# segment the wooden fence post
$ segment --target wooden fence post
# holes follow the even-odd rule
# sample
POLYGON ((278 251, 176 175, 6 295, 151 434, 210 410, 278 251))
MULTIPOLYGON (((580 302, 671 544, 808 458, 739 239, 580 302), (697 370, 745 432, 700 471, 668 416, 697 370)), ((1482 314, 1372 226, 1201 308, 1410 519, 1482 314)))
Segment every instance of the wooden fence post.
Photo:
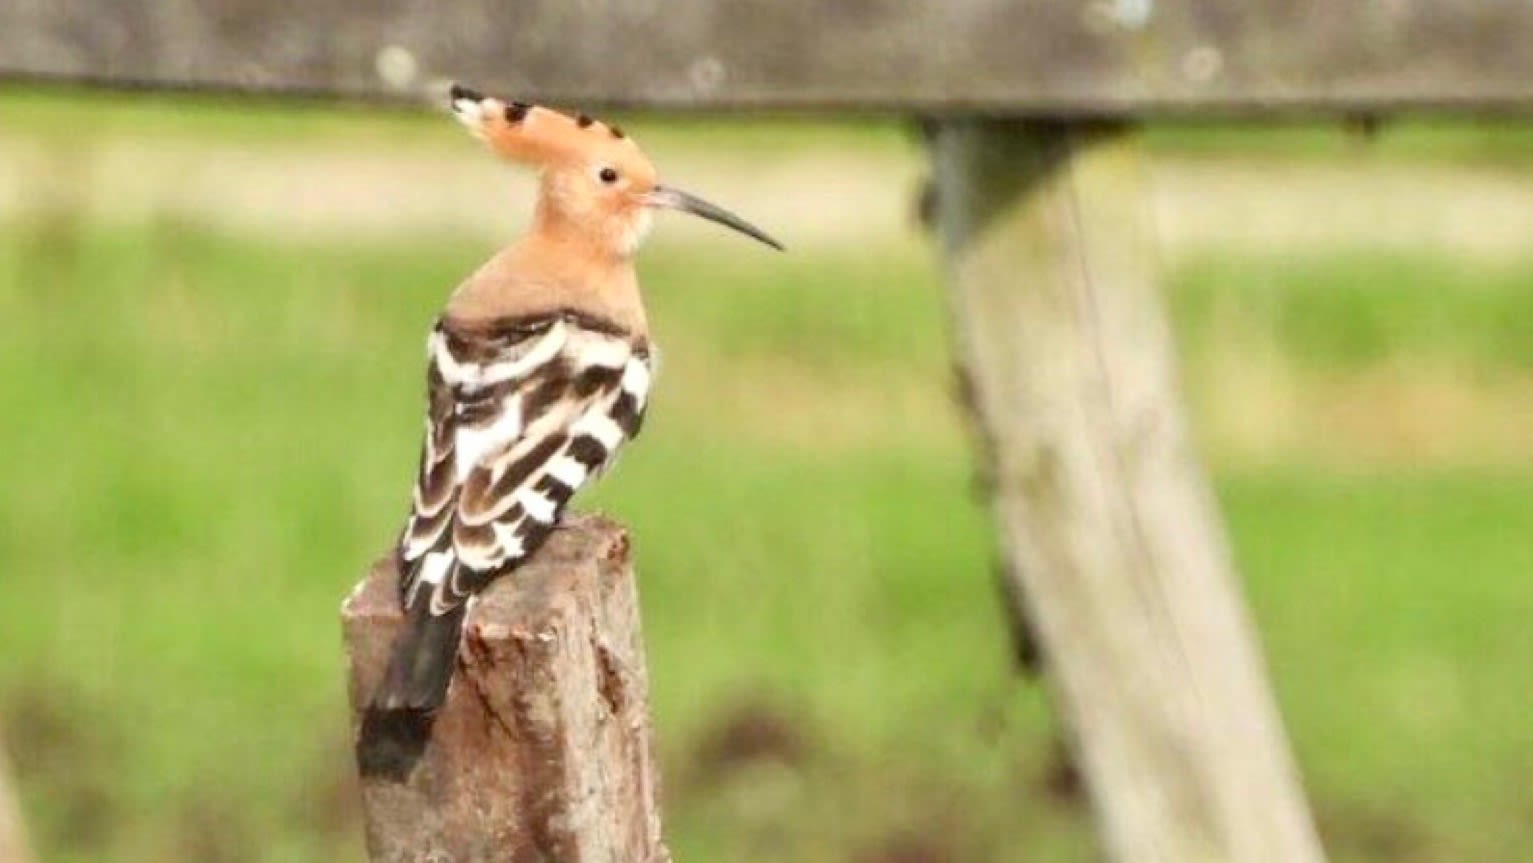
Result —
MULTIPOLYGON (((530 562, 486 591, 470 613, 456 676, 423 755, 405 781, 363 776, 362 791, 368 849, 373 863, 553 863, 578 860, 587 863, 665 863, 670 859, 661 839, 637 598, 625 531, 602 517, 576 516, 557 532, 530 562)), ((342 616, 350 663, 350 693, 356 730, 401 621, 391 557, 377 564, 343 605, 342 616)))
POLYGON ((3 752, 0 752, 0 863, 28 863, 32 858, 29 851, 19 805, 11 789, 9 767, 3 752))
POLYGON ((1136 135, 1129 128, 957 118, 940 124, 935 141, 938 222, 947 257, 957 346, 987 450, 1002 548, 1042 642, 1046 666, 1113 861, 1316 863, 1323 859, 1230 564, 1215 508, 1187 436, 1176 387, 1172 344, 1157 289, 1155 253, 1136 135))

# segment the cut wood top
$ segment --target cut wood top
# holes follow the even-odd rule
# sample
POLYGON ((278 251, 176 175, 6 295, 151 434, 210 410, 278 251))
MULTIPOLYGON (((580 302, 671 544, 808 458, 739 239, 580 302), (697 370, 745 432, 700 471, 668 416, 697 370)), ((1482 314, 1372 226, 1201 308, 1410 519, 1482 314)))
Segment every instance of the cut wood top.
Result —
MULTIPOLYGON (((647 684, 635 586, 627 535, 621 526, 601 516, 569 516, 529 562, 490 585, 469 614, 454 680, 443 707, 422 726, 419 717, 403 717, 426 736, 403 775, 368 774, 360 782, 368 847, 373 863, 413 863, 435 860, 475 863, 534 860, 667 862, 670 856, 661 840, 656 769, 653 762, 647 684)), ((402 621, 392 559, 380 561, 342 606, 354 727, 364 728, 370 700, 402 621)))

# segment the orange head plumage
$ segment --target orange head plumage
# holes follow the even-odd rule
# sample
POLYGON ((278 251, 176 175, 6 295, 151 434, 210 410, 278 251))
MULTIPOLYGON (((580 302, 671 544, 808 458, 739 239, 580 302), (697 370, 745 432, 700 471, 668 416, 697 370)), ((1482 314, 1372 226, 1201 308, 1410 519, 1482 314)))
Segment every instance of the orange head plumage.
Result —
POLYGON ((680 210, 723 224, 781 250, 780 243, 734 214, 690 194, 659 183, 656 169, 636 144, 619 129, 582 114, 574 117, 546 107, 505 101, 454 84, 450 96, 451 109, 460 121, 501 156, 537 168, 541 173, 541 192, 537 217, 542 229, 576 236, 620 257, 632 256, 648 231, 651 210, 658 208, 680 210))

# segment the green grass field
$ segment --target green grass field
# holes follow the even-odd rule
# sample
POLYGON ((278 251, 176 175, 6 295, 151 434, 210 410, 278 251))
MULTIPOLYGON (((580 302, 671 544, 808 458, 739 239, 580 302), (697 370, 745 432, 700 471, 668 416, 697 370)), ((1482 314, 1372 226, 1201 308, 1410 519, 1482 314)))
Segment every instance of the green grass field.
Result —
MULTIPOLYGON (((13 219, 0 246, 0 434, 7 483, 0 487, 0 723, 44 861, 196 860, 223 863, 359 860, 337 622, 338 601, 397 529, 416 455, 423 333, 448 288, 491 250, 484 242, 447 235, 311 240, 259 236, 156 218, 118 224, 57 207, 13 219)), ((678 859, 748 861, 1095 860, 1084 804, 1059 766, 1046 693, 1014 674, 994 577, 989 527, 951 400, 941 289, 932 252, 920 237, 775 257, 727 239, 667 243, 663 233, 642 265, 665 361, 645 436, 587 506, 607 509, 632 525, 638 556, 670 841, 678 859)), ((1533 650, 1533 448, 1514 420, 1533 416, 1533 261, 1488 264, 1429 251, 1259 258, 1208 251, 1172 262, 1169 285, 1190 395, 1282 704, 1328 844, 1336 861, 1533 860, 1533 815, 1525 790, 1533 764, 1526 663, 1533 650)), ((120 108, 117 99, 25 95, 0 104, 0 118, 49 130, 82 112, 109 111, 119 136, 174 123, 176 135, 265 136, 287 113, 120 108)), ((794 147, 900 149, 895 130, 800 130, 794 147)), ((323 141, 415 120, 357 114, 296 131, 323 141)))

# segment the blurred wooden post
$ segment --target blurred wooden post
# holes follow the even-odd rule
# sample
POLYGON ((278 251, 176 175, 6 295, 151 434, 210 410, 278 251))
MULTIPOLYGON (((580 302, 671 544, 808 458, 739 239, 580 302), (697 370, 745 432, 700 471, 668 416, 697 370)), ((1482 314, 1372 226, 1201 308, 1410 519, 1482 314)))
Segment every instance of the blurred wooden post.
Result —
POLYGON ((1186 432, 1178 398, 1171 341, 1156 284, 1156 259, 1136 135, 1130 128, 963 118, 942 123, 936 137, 938 217, 947 257, 958 348, 987 446, 1003 550, 1042 642, 1046 664, 1113 861, 1314 863, 1323 859, 1231 567, 1213 504, 1186 432))
POLYGON ((0 752, 0 863, 28 863, 33 859, 28 849, 25 832, 18 802, 11 789, 9 767, 4 754, 0 752))
MULTIPOLYGON (((670 859, 661 839, 638 608, 626 533, 619 525, 601 517, 575 517, 513 578, 503 578, 481 597, 469 617, 457 673, 423 756, 405 782, 364 777, 362 791, 368 848, 373 863, 524 863, 580 860, 590 863, 664 863, 670 859)), ((401 621, 392 558, 378 564, 342 606, 355 730, 401 621)))

